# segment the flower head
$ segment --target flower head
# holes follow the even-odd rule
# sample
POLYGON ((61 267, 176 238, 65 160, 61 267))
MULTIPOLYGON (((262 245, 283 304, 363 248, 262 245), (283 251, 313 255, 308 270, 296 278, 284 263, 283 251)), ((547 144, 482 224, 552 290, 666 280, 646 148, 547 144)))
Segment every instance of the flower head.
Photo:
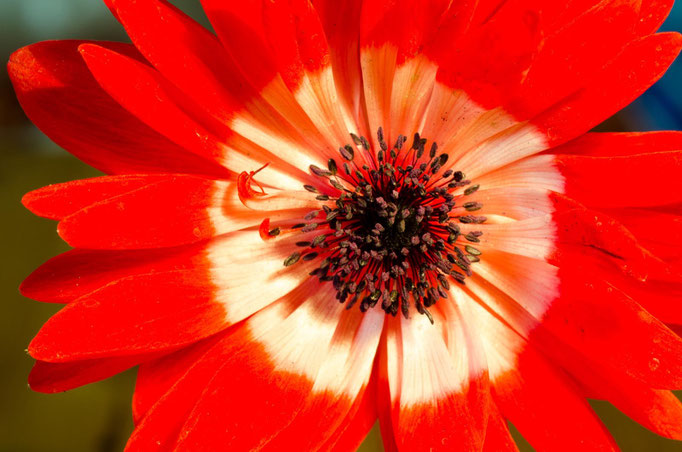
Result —
POLYGON ((139 366, 133 409, 136 426, 128 450, 354 450, 378 418, 387 450, 515 450, 505 420, 511 421, 538 450, 615 449, 614 442, 586 402, 586 397, 605 399, 639 423, 661 435, 682 440, 682 405, 669 390, 682 388, 682 339, 668 327, 682 324, 682 280, 680 226, 682 135, 678 133, 586 133, 653 84, 678 54, 682 41, 677 33, 654 33, 670 9, 671 1, 500 1, 332 0, 202 1, 216 36, 163 0, 106 0, 134 43, 47 41, 18 50, 8 66, 20 102, 33 122, 65 149, 109 175, 45 187, 25 195, 24 204, 36 214, 59 221, 58 232, 74 249, 45 263, 22 284, 23 293, 38 300, 66 304, 40 331, 28 349, 37 362, 28 380, 34 390, 57 393, 139 366))

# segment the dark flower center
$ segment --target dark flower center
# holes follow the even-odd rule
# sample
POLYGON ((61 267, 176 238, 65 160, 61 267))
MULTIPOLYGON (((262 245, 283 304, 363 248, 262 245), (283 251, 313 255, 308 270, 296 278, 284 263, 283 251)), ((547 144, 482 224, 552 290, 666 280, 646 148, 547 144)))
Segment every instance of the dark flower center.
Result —
POLYGON ((336 298, 349 309, 358 303, 363 312, 379 304, 385 312, 395 316, 399 311, 407 318, 412 304, 419 313, 432 318, 428 310, 440 298, 448 298, 451 280, 464 285, 465 277, 471 275, 471 264, 478 261, 481 252, 470 244, 480 242, 481 231, 472 231, 463 236, 458 223, 481 224, 487 218, 473 214, 483 206, 476 202, 467 202, 465 198, 478 190, 478 185, 472 185, 461 171, 442 170, 448 159, 448 154, 438 152, 438 144, 432 143, 427 154, 425 148, 428 141, 415 133, 411 147, 406 147, 406 137, 401 135, 389 150, 380 127, 377 135, 379 147, 378 152, 372 152, 367 138, 351 135, 355 143, 365 155, 367 164, 358 165, 353 146, 347 145, 339 149, 343 164, 339 167, 335 159, 329 159, 327 169, 311 166, 311 172, 325 182, 319 186, 305 185, 306 190, 316 194, 322 205, 321 210, 314 211, 305 216, 308 222, 293 226, 305 232, 316 230, 323 232, 312 240, 297 243, 303 250, 288 257, 284 263, 287 267, 301 260, 321 259, 320 266, 310 273, 323 281, 331 281, 337 293, 336 298))

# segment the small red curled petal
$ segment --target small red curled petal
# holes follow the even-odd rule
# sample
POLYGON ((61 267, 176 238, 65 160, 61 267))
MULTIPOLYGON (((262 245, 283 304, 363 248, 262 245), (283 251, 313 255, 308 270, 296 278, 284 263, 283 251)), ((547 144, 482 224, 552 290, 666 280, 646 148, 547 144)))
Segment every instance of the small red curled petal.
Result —
POLYGON ((265 218, 260 225, 259 230, 260 237, 265 241, 269 240, 274 238, 274 236, 270 234, 270 220, 269 218, 265 218))
POLYGON ((268 166, 269 163, 267 163, 257 170, 248 172, 244 171, 240 173, 237 179, 238 195, 243 204, 247 200, 259 196, 263 196, 267 195, 262 186, 252 179, 259 172, 268 166), (251 187, 253 182, 259 187, 260 191, 255 190, 251 187))

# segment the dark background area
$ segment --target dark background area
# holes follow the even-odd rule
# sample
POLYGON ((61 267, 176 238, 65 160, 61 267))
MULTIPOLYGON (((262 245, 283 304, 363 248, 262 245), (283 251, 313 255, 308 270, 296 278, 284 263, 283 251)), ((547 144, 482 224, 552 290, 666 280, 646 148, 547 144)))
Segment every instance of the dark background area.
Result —
MULTIPOLYGON (((22 279, 48 258, 66 250, 67 246, 56 236, 56 223, 35 217, 22 207, 19 200, 25 192, 49 184, 99 175, 96 171, 86 166, 52 143, 29 122, 16 102, 6 71, 0 71, 0 220, 0 237, 4 237, 0 268, 0 452, 84 451, 105 452, 121 450, 132 429, 130 404, 134 383, 134 370, 104 381, 61 394, 49 395, 33 393, 25 382, 33 362, 24 349, 42 325, 59 307, 22 298, 17 289, 22 279)), ((0 0, 0 55, 6 62, 11 52, 26 44, 49 39, 94 39, 128 41, 122 29, 99 0, 0 0)), ((682 59, 675 64, 661 81, 633 104, 601 126, 600 131, 682 129, 682 59)), ((592 403, 624 451, 682 451, 682 443, 666 440, 650 433, 618 412, 607 403, 592 403)), ((206 24, 197 0, 184 0, 173 2, 206 24)), ((664 26, 666 30, 682 30, 682 4, 678 4, 664 26)), ((382 450, 376 428, 361 448, 365 451, 382 450)), ((532 450, 525 443, 521 450, 532 450)))

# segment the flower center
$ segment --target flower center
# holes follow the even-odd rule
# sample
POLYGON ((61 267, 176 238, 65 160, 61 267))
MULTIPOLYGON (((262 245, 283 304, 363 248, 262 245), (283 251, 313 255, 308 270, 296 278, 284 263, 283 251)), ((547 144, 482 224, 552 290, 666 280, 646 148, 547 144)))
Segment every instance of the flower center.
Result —
POLYGON ((307 233, 317 229, 322 233, 311 240, 296 243, 303 249, 289 256, 283 264, 287 267, 301 260, 321 259, 320 266, 310 273, 323 281, 331 281, 337 292, 336 298, 349 309, 358 303, 363 312, 379 304, 387 314, 395 315, 399 312, 408 317, 411 306, 434 322, 428 309, 441 298, 448 299, 451 280, 464 285, 466 276, 471 276, 471 264, 478 261, 481 252, 470 244, 480 242, 481 231, 472 231, 463 235, 458 223, 481 224, 487 218, 472 214, 483 206, 464 199, 478 190, 479 185, 472 185, 462 172, 442 168, 448 160, 448 154, 438 152, 438 144, 432 143, 427 154, 425 150, 427 140, 415 134, 411 147, 406 147, 406 137, 401 135, 389 150, 381 128, 377 134, 379 149, 376 153, 372 151, 367 138, 351 135, 358 148, 348 145, 339 149, 342 165, 340 169, 335 159, 329 159, 327 170, 311 165, 310 171, 322 181, 321 186, 305 185, 305 189, 315 194, 322 208, 306 215, 307 222, 293 227, 307 233), (364 158, 356 158, 354 149, 359 149, 364 158))

